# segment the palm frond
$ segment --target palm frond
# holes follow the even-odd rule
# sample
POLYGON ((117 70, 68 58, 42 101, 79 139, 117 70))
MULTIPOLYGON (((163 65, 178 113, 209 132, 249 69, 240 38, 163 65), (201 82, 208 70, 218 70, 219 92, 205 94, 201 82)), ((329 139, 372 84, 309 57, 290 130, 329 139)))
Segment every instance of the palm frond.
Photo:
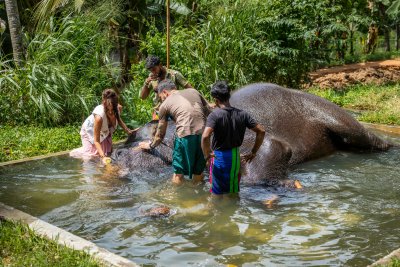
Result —
POLYGON ((392 16, 397 16, 399 15, 400 7, 400 0, 397 0, 393 2, 387 10, 386 13, 392 16))
MULTIPOLYGON (((183 15, 189 15, 191 12, 191 10, 184 4, 178 1, 171 1, 170 4, 170 9, 174 11, 178 14, 183 15)), ((153 12, 156 13, 160 12, 162 9, 166 7, 166 0, 147 0, 148 5, 148 9, 153 12)))

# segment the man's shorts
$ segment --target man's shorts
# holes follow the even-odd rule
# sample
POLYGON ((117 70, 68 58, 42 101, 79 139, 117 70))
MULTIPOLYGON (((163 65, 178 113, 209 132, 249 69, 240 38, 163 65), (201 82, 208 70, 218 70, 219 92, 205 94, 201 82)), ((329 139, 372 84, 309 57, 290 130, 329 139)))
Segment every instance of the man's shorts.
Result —
POLYGON ((191 179, 193 174, 198 175, 202 174, 205 168, 206 164, 201 147, 201 135, 190 135, 182 138, 176 137, 175 138, 173 156, 173 160, 172 164, 175 174, 181 174, 188 175, 191 179))
POLYGON ((211 187, 210 192, 216 194, 220 194, 235 193, 239 192, 240 174, 240 157, 239 148, 233 148, 233 149, 221 151, 215 150, 214 153, 215 157, 212 159, 210 167, 210 179, 211 187))

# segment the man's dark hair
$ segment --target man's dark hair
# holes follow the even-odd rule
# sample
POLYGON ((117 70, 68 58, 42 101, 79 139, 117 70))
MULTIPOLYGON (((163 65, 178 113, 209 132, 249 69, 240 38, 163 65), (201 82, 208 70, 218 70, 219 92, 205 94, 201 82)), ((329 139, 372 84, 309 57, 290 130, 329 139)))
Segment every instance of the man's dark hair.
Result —
POLYGON ((212 85, 211 92, 211 96, 216 99, 217 99, 222 102, 225 102, 229 100, 230 98, 230 91, 231 91, 230 87, 226 81, 218 81, 212 85))
POLYGON ((165 90, 170 91, 176 89, 176 85, 175 84, 172 80, 168 79, 165 79, 158 83, 158 88, 157 86, 158 92, 159 94, 163 92, 165 90))
POLYGON ((150 69, 156 66, 160 65, 161 61, 160 63, 160 58, 156 56, 152 55, 150 55, 146 58, 146 62, 145 67, 148 69, 150 69))

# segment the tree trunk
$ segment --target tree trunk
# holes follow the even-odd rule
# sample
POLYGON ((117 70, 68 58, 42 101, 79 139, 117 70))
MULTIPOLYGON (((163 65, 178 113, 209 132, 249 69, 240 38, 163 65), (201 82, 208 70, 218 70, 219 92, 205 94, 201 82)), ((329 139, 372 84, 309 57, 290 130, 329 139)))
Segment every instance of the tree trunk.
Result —
POLYGON ((350 55, 353 56, 354 56, 354 39, 353 41, 354 37, 354 33, 352 30, 350 33, 350 55))
POLYGON ((384 33, 385 43, 385 50, 386 52, 390 52, 391 49, 390 44, 390 29, 389 27, 385 27, 384 33))
POLYGON ((384 31, 385 47, 385 51, 389 52, 391 50, 390 43, 390 26, 388 14, 386 12, 387 8, 383 2, 379 2, 378 5, 379 15, 381 22, 381 27, 382 27, 384 31))
POLYGON ((396 50, 398 51, 400 48, 400 24, 396 24, 396 50))
POLYGON ((130 81, 130 75, 131 63, 129 57, 128 48, 128 44, 129 42, 125 40, 120 40, 119 43, 120 64, 121 68, 121 76, 119 84, 120 89, 123 89, 130 81))
POLYGON ((23 58, 23 54, 22 35, 20 20, 18 11, 17 0, 5 0, 5 3, 9 26, 11 40, 13 51, 13 55, 16 65, 21 66, 23 58))

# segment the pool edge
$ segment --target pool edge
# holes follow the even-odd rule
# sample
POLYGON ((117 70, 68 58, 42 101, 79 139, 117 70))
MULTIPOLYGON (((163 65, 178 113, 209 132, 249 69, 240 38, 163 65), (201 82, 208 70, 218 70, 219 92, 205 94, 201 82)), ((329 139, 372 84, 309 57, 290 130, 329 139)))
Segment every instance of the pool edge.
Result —
POLYGON ((48 223, 40 219, 0 202, 0 216, 2 216, 6 219, 14 221, 19 221, 25 224, 39 235, 48 239, 56 241, 57 243, 76 250, 80 250, 84 251, 106 266, 119 267, 138 267, 139 265, 127 259, 117 255, 105 249, 100 247, 93 243, 58 227, 48 223))
POLYGON ((398 249, 393 251, 389 254, 385 256, 377 261, 368 266, 368 267, 381 266, 388 266, 386 265, 390 264, 391 260, 395 258, 396 259, 400 259, 400 248, 398 249))
POLYGON ((363 122, 360 122, 365 128, 370 129, 374 129, 393 134, 400 135, 400 126, 383 124, 379 124, 363 122))
MULTIPOLYGON (((8 161, 4 162, 0 162, 0 167, 22 163, 30 161, 34 161, 48 158, 52 157, 65 155, 69 154, 72 150, 65 150, 67 151, 63 151, 51 153, 48 154, 31 157, 8 161)), ((127 140, 126 139, 122 139, 113 143, 113 146, 116 145, 123 143, 127 140)))

